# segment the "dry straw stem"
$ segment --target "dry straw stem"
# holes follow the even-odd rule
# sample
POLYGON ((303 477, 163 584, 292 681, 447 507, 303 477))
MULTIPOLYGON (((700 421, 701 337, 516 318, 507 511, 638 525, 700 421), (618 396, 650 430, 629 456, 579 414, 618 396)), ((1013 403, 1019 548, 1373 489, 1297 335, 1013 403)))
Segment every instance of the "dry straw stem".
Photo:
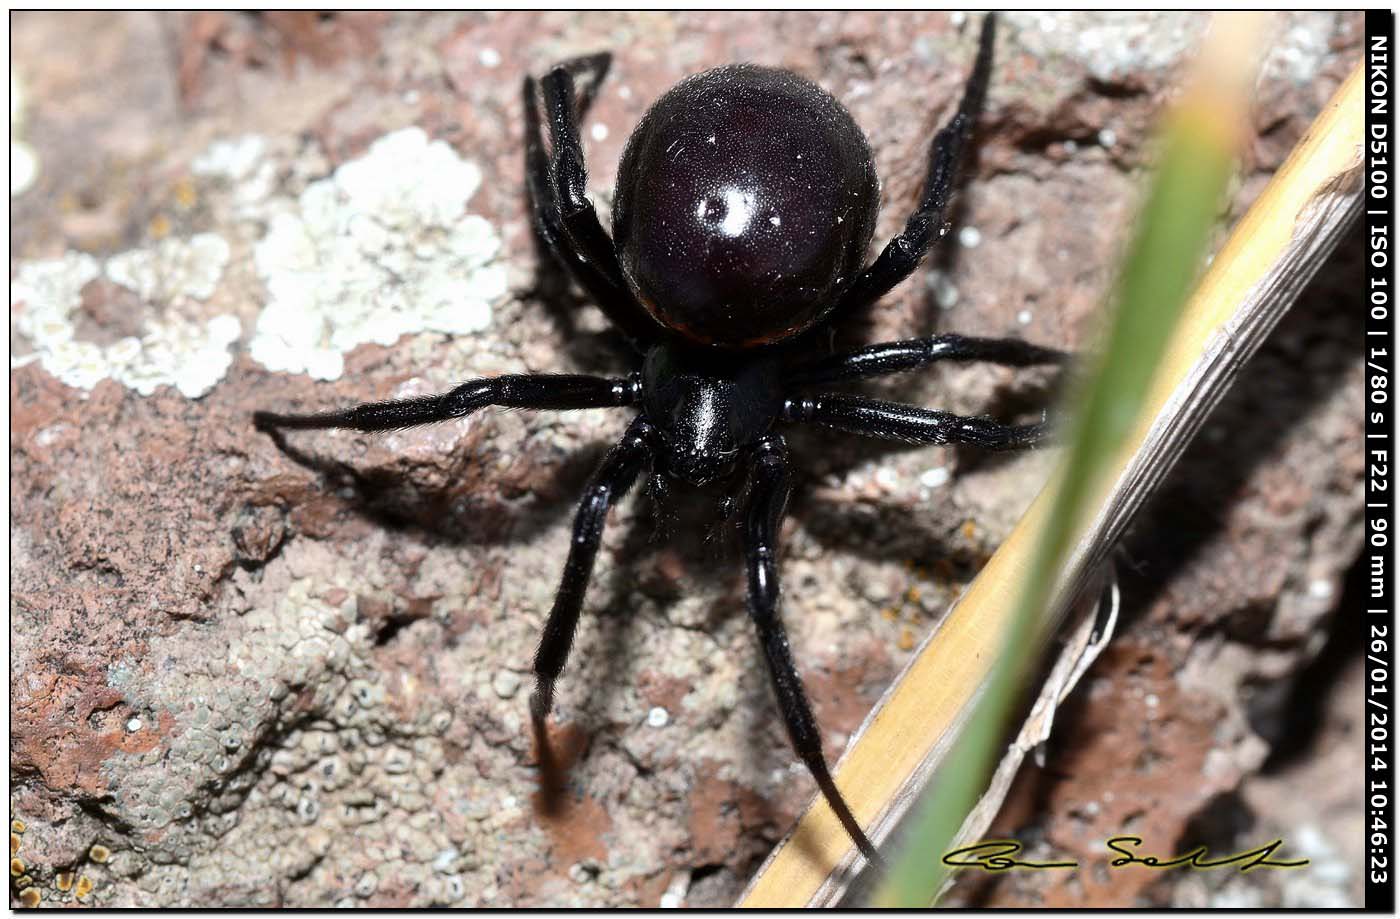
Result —
MULTIPOLYGON (((1103 561, 1137 509, 1151 495, 1240 370, 1360 213, 1364 122, 1362 72, 1358 64, 1222 247, 1187 305, 1158 370, 1139 421, 1108 478, 1108 484, 1076 538, 1039 632, 1047 638, 1090 574, 1103 561)), ((888 838, 919 795, 929 785, 984 687, 1000 649, 1058 480, 1056 475, 866 720, 838 764, 836 778, 856 816, 878 846, 888 838)), ((850 887, 857 853, 825 802, 818 796, 760 869, 738 904, 747 907, 827 906, 839 903, 850 887)), ((959 841, 977 836, 983 827, 965 822, 959 841)), ((995 808, 978 807, 984 822, 995 808)))

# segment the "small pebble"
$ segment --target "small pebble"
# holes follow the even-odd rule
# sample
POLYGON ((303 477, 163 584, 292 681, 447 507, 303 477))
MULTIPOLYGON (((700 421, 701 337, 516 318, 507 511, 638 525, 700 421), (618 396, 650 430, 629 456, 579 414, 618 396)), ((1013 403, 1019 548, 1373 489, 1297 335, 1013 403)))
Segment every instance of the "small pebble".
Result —
POLYGON ((1105 148, 1112 148, 1116 143, 1117 139, 1116 132, 1109 128, 1104 128, 1099 131, 1097 137, 1098 143, 1105 148))
POLYGON ((320 813, 319 803, 314 798, 308 797, 302 797, 298 802, 296 809, 296 813, 303 823, 308 824, 313 823, 318 817, 320 813))
POLYGON ((126 724, 127 731, 134 733, 140 731, 142 727, 142 722, 139 717, 132 717, 126 724))
POLYGON ((927 272, 926 284, 941 309, 952 309, 959 301, 960 294, 956 286, 945 273, 935 269, 927 272))
POLYGON ((502 699, 510 699, 517 693, 521 684, 521 677, 516 673, 509 670, 499 670, 492 681, 492 687, 495 693, 502 699))
POLYGON ((31 187, 39 170, 39 161, 37 155, 31 146, 21 141, 12 141, 10 146, 11 196, 15 196, 27 190, 31 187))
POLYGON ((669 713, 665 708, 657 706, 652 708, 647 715, 647 724, 652 727, 657 728, 666 726, 669 722, 669 713))
POLYGON ((946 484, 950 479, 950 474, 946 468, 942 467, 936 467, 927 470, 920 475, 919 481, 922 486, 928 488, 935 488, 946 484))

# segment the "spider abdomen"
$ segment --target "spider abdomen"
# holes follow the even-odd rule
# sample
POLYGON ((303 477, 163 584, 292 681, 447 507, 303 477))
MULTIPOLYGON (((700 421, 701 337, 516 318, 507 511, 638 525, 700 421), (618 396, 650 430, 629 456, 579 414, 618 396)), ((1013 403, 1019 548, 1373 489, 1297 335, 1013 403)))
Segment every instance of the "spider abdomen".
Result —
POLYGON ((860 270, 873 231, 878 205, 878 183, 867 139, 846 110, 820 87, 790 72, 748 65, 718 68, 683 81, 656 101, 630 138, 621 162, 613 212, 613 228, 622 270, 635 296, 662 325, 699 344, 744 347, 778 341, 810 327, 828 311, 835 297, 860 270))

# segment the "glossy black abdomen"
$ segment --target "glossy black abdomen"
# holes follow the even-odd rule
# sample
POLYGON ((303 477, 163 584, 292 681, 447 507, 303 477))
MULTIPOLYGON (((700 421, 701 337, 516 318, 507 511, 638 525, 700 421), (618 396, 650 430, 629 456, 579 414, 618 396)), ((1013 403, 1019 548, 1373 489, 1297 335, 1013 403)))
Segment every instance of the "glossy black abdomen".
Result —
POLYGON ((629 139, 620 167, 613 213, 613 229, 622 267, 633 292, 658 321, 692 341, 738 348, 778 341, 815 324, 862 266, 878 210, 878 184, 868 142, 847 111, 820 87, 790 72, 740 64, 709 71, 679 83, 652 107, 629 139))

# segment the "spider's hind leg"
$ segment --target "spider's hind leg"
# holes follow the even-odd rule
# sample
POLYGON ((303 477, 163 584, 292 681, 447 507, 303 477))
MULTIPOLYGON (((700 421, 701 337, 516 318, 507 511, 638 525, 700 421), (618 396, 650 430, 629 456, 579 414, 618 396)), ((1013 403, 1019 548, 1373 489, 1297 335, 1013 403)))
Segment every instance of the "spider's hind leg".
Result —
POLYGON ((794 663, 778 609, 780 593, 777 565, 778 534, 788 495, 789 477, 785 443, 780 435, 770 435, 756 446, 751 476, 752 482, 744 530, 744 543, 748 581, 748 605, 765 656, 773 686, 794 749, 806 764, 827 802, 863 856, 876 868, 884 868, 883 860, 859 824, 835 784, 822 751, 821 734, 794 663))

